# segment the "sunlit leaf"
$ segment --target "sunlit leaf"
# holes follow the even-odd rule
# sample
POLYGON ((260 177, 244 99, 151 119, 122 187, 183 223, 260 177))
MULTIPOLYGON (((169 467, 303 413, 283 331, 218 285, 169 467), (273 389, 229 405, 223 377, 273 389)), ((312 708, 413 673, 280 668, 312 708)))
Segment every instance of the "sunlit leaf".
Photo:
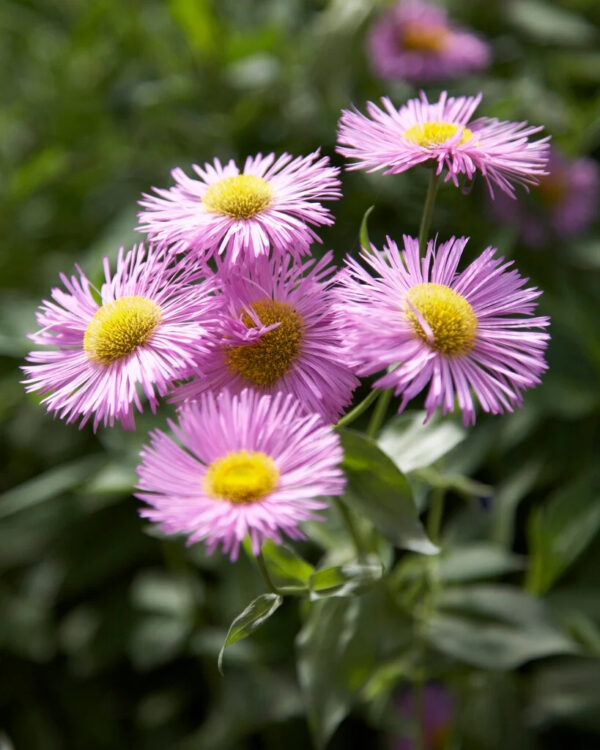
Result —
POLYGON ((290 548, 285 545, 276 545, 271 540, 267 540, 261 550, 270 574, 275 578, 277 583, 293 585, 306 585, 309 579, 314 570, 313 566, 304 560, 290 548))
POLYGON ((250 635, 270 618, 281 605, 283 601, 282 597, 273 593, 266 593, 259 596, 250 603, 233 621, 229 629, 224 643, 218 655, 218 666, 222 674, 222 665, 225 648, 250 635))

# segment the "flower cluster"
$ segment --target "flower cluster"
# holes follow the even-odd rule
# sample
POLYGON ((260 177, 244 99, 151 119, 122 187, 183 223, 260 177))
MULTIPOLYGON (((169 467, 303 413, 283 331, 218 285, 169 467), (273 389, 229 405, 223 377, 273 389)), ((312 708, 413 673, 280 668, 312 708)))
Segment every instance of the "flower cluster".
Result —
MULTIPOLYGON (((246 535, 256 553, 265 539, 301 538, 300 524, 328 505, 322 498, 343 493, 342 452, 334 425, 349 407, 360 376, 377 376, 372 386, 390 389, 400 398, 399 411, 426 388, 426 412, 461 410, 466 424, 475 422, 475 404, 496 415, 522 403, 522 392, 538 383, 545 368, 548 318, 533 315, 539 293, 490 247, 462 271, 457 270, 467 239, 423 243, 406 236, 402 250, 390 239, 381 253, 372 247, 361 260, 349 256, 342 270, 336 268, 331 250, 318 259, 309 254, 318 228, 334 221, 324 202, 341 197, 339 172, 317 151, 307 156, 249 156, 240 170, 234 162, 194 166, 196 179, 175 168, 175 186, 142 197, 139 229, 147 234, 148 245, 119 252, 114 272, 105 258, 104 281, 98 290, 80 268, 43 302, 38 314, 40 330, 31 337, 38 346, 24 368, 27 390, 42 393, 47 409, 67 421, 135 429, 134 415, 147 403, 153 412, 164 396, 177 405, 178 415, 170 424, 174 437, 155 429, 141 455, 137 496, 145 503, 142 513, 166 532, 186 534, 190 543, 205 539, 209 552, 220 545, 234 559, 246 535)), ((547 139, 529 140, 540 128, 471 117, 482 96, 449 98, 445 93, 432 105, 423 94, 398 110, 385 98, 382 110, 369 103, 368 118, 356 112, 342 112, 338 151, 355 162, 349 167, 400 173, 422 164, 458 186, 461 173, 472 180, 477 172, 510 196, 545 174, 547 139)))

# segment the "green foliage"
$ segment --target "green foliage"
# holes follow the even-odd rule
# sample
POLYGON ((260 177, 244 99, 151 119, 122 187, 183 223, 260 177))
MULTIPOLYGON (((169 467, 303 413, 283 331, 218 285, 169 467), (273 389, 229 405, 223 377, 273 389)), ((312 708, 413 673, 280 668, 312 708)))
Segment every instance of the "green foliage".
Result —
POLYGON ((350 430, 342 430, 341 436, 345 454, 343 465, 348 481, 348 487, 344 497, 348 504, 360 514, 370 520, 378 531, 400 548, 408 549, 425 554, 437 554, 437 549, 427 537, 418 517, 409 483, 397 467, 377 446, 373 440, 357 432, 350 430))

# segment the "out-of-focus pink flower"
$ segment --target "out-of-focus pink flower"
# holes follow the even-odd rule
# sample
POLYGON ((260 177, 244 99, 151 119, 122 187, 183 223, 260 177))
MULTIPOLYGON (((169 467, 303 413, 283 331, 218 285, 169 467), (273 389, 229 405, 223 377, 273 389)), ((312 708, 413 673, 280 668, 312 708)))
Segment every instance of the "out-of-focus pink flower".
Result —
MULTIPOLYGON (((438 683, 429 683, 424 687, 423 696, 422 717, 415 716, 415 702, 413 692, 408 689, 401 697, 399 703, 399 712, 408 727, 414 726, 419 717, 423 722, 422 730, 425 741, 425 750, 446 750, 454 709, 454 704, 451 696, 447 689, 438 683)), ((417 750, 418 744, 415 738, 407 731, 400 737, 394 738, 391 744, 391 750, 417 750)))
POLYGON ((403 0, 375 20, 368 37, 368 52, 374 72, 382 78, 404 80, 410 82, 426 82, 456 78, 487 67, 490 60, 489 46, 472 32, 458 27, 449 21, 445 10, 436 5, 418 0, 403 0))
POLYGON ((530 196, 519 202, 509 201, 503 195, 493 202, 492 209, 495 215, 501 220, 515 223, 524 242, 531 247, 540 247, 559 239, 575 236, 583 232, 594 219, 597 214, 600 188, 600 170, 598 164, 592 159, 585 157, 571 159, 563 155, 556 149, 551 149, 548 167, 548 174, 540 178, 539 185, 532 189, 530 196))

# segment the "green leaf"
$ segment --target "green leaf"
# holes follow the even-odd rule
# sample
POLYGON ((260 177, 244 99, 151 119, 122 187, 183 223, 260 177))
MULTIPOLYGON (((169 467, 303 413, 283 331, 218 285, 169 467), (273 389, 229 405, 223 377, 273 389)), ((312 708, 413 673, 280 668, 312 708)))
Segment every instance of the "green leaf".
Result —
POLYGON ((360 243, 362 250, 366 253, 371 253, 371 243, 369 238, 368 229, 368 219, 373 210, 374 210, 375 206, 370 206, 366 211, 362 219, 359 233, 360 243))
MULTIPOLYGON (((509 552, 502 547, 491 543, 482 542, 469 544, 458 547, 446 547, 440 554, 437 561, 436 575, 443 581, 456 583, 488 579, 523 569, 525 565, 525 559, 509 552)), ((399 582, 412 581, 423 575, 427 563, 425 559, 419 556, 409 556, 398 565, 393 578, 399 582)))
POLYGON ((588 477, 583 477, 557 491, 542 507, 533 511, 530 518, 528 531, 531 551, 531 560, 526 583, 527 589, 533 593, 544 593, 551 587, 588 546, 600 528, 600 498, 593 490, 588 477))
POLYGON ((331 567, 313 573, 309 580, 310 596, 311 600, 333 597, 350 597, 363 591, 375 584, 383 575, 383 566, 378 562, 370 563, 348 563, 344 565, 331 567))
POLYGON ((222 664, 225 649, 229 646, 238 641, 247 637, 260 627, 266 620, 270 618, 281 605, 284 599, 281 596, 271 593, 265 593, 254 599, 233 621, 230 627, 223 645, 218 656, 218 665, 219 671, 223 674, 222 664))
POLYGON ((538 0, 514 0, 508 7, 508 16, 516 28, 533 38, 541 42, 551 42, 559 44, 572 44, 578 47, 594 39, 596 33, 593 25, 577 14, 538 0))
POLYGON ((340 434, 345 453, 343 466, 347 475, 348 485, 344 499, 356 511, 370 520, 378 531, 400 548, 408 549, 425 554, 436 554, 439 550, 428 538, 418 517, 409 483, 394 463, 377 445, 373 440, 351 430, 341 430, 340 434))
POLYGON ((394 418, 388 422, 381 434, 378 443, 381 448, 396 464, 402 472, 406 473, 429 466, 449 452, 466 438, 466 432, 464 428, 449 420, 439 421, 435 417, 425 424, 426 412, 422 411, 414 414, 407 414, 394 418))
POLYGON ((309 725, 318 748, 323 748, 339 724, 349 712, 353 703, 370 675, 374 664, 375 645, 372 628, 367 618, 361 619, 361 603, 366 600, 355 598, 330 598, 313 603, 308 617, 297 638, 298 659, 297 663, 299 682, 305 698, 309 725))
POLYGON ((450 588, 442 592, 439 602, 440 612, 429 621, 427 635, 430 643, 441 652, 460 661, 487 669, 513 669, 530 660, 556 654, 576 653, 578 647, 555 623, 544 603, 511 586, 482 584, 459 588, 450 588))
POLYGON ((307 585, 309 579, 314 571, 314 567, 304 560, 291 549, 284 545, 277 545, 268 539, 262 547, 263 558, 267 564, 269 572, 276 580, 276 584, 289 585, 307 585))

